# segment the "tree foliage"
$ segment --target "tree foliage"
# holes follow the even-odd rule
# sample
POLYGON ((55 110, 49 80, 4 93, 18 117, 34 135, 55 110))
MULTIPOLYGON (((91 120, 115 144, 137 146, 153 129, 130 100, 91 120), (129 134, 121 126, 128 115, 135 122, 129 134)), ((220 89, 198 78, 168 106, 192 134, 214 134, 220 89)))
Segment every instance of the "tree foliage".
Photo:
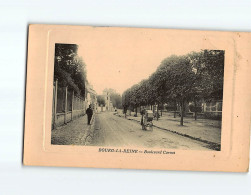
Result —
POLYGON ((97 98, 98 105, 101 106, 101 105, 105 106, 105 99, 103 95, 98 95, 97 98))
POLYGON ((116 92, 116 90, 109 88, 110 89, 105 89, 104 92, 109 92, 110 96, 110 99, 114 107, 121 109, 122 108, 122 104, 121 101, 122 103, 122 98, 120 94, 116 92))
MULTIPOLYGON (((138 84, 134 85, 123 93, 122 98, 122 104, 125 109, 130 107, 135 108, 139 106, 150 105, 156 104, 161 105, 172 102, 174 104, 179 103, 182 113, 184 109, 184 103, 190 101, 195 101, 196 99, 203 98, 210 101, 210 99, 222 99, 223 92, 224 60, 224 51, 220 50, 203 50, 199 52, 193 52, 183 56, 177 56, 173 55, 163 60, 155 72, 147 79, 143 80, 138 84)), ((183 126, 183 115, 182 118, 181 124, 183 126)))
POLYGON ((86 76, 86 72, 85 68, 86 66, 82 58, 78 56, 78 45, 74 44, 55 44, 55 48, 54 69, 54 79, 58 79, 59 83, 59 85, 63 86, 67 86, 72 89, 78 94, 79 94, 84 97, 85 97, 85 88, 86 76))

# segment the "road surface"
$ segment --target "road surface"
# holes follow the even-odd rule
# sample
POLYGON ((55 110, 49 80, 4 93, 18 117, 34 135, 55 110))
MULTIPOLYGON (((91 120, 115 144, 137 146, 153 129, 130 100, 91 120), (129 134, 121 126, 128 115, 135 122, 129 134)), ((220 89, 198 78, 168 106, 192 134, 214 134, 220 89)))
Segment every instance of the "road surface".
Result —
POLYGON ((188 150, 210 150, 207 144, 199 141, 195 140, 163 130, 154 127, 152 131, 143 131, 140 124, 134 121, 129 120, 115 115, 111 112, 104 112, 96 114, 96 120, 94 128, 94 135, 92 145, 97 146, 104 146, 123 147, 132 146, 139 147, 160 148, 164 148, 188 150))

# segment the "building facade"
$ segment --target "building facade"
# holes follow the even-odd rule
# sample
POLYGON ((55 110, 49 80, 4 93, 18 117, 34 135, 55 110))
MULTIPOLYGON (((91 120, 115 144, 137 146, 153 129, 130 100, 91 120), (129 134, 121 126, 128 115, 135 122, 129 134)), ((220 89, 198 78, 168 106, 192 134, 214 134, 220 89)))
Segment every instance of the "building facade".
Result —
POLYGON ((106 90, 104 90, 103 94, 105 101, 105 110, 108 111, 114 111, 113 103, 112 103, 110 95, 110 92, 106 90))

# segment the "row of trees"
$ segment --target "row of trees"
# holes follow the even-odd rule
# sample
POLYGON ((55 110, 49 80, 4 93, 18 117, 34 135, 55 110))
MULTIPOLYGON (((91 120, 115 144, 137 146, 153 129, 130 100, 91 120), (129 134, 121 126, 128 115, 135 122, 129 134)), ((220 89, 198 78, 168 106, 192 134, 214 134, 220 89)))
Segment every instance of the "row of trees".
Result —
POLYGON ((54 80, 58 78, 59 84, 61 87, 67 86, 71 89, 77 94, 83 96, 81 97, 85 97, 85 91, 86 73, 86 66, 82 58, 78 56, 78 45, 74 44, 55 44, 55 48, 54 69, 54 80))
MULTIPOLYGON (((136 109, 136 116, 137 114, 137 108, 141 106, 152 105, 158 105, 156 108, 163 107, 163 104, 172 102, 175 105, 180 104, 181 116, 180 124, 183 125, 183 120, 185 103, 189 101, 193 101, 196 107, 196 102, 202 98, 206 99, 208 101, 215 99, 222 99, 223 93, 224 60, 224 50, 203 50, 199 52, 193 52, 183 56, 179 56, 173 55, 163 60, 155 72, 147 79, 143 80, 139 83, 134 85, 123 93, 122 98, 122 104, 125 111, 129 108, 136 109)), ((195 118, 197 114, 195 111, 195 118)))

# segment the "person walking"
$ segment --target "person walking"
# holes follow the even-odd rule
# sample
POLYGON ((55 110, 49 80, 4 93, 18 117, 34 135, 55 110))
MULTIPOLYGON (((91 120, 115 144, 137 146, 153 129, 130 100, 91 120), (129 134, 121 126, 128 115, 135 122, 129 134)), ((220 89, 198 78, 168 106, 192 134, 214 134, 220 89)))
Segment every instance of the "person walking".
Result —
POLYGON ((146 112, 146 110, 144 106, 141 111, 141 125, 143 125, 144 121, 144 116, 146 112))
POLYGON ((86 111, 88 123, 89 126, 90 124, 90 123, 93 113, 93 111, 90 104, 89 107, 86 111))

